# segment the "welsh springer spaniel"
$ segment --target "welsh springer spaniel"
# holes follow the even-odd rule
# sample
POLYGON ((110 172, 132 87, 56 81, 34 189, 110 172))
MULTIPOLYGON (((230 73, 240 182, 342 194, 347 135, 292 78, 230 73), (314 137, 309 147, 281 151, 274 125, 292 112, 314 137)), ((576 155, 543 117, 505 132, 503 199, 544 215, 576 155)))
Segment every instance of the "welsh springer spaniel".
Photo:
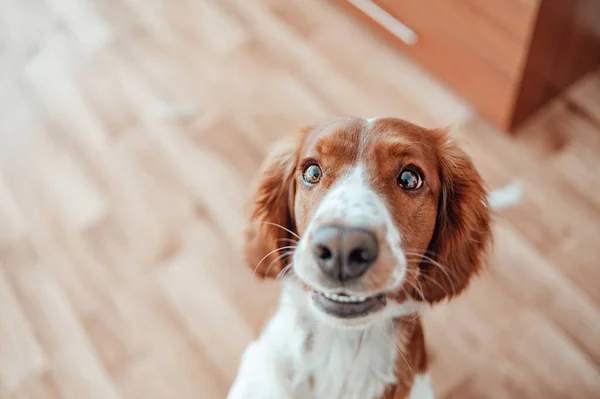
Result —
POLYGON ((423 307, 459 295, 481 268, 490 238, 490 211, 481 178, 469 158, 443 131, 426 129, 394 118, 346 118, 307 128, 274 149, 263 166, 255 196, 245 252, 247 262, 258 276, 282 279, 282 292, 278 309, 258 340, 250 344, 243 357, 237 377, 229 393, 229 399, 424 399, 434 397, 427 372, 427 357, 419 312, 423 307))

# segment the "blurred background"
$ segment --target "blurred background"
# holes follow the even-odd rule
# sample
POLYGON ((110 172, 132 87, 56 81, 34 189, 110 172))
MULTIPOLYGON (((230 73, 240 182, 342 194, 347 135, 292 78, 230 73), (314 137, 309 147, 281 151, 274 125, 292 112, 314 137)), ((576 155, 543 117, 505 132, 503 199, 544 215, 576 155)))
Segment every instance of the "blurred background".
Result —
POLYGON ((439 398, 600 398, 600 87, 599 52, 600 1, 518 0, 493 1, 459 0, 305 0, 298 2, 276 0, 0 0, 0 398, 224 398, 235 375, 240 356, 277 305, 276 283, 252 281, 251 270, 242 264, 240 250, 248 188, 271 142, 325 116, 398 116, 429 127, 449 126, 473 159, 491 189, 521 183, 522 202, 495 218, 495 243, 487 271, 458 300, 426 312, 425 323, 435 389, 439 398))

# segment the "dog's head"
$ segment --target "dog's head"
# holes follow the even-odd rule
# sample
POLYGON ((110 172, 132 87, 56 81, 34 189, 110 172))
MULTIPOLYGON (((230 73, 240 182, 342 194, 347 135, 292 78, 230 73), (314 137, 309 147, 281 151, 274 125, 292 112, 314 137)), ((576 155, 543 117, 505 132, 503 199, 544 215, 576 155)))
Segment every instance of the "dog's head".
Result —
POLYGON ((401 120, 391 118, 371 120, 352 118, 335 121, 301 130, 298 135, 278 144, 263 165, 257 190, 253 198, 253 210, 245 248, 246 260, 259 276, 292 276, 304 286, 304 293, 317 314, 344 326, 367 325, 373 321, 400 314, 405 301, 437 302, 460 293, 482 266, 485 250, 490 238, 490 215, 481 178, 468 157, 442 131, 425 129, 401 120))

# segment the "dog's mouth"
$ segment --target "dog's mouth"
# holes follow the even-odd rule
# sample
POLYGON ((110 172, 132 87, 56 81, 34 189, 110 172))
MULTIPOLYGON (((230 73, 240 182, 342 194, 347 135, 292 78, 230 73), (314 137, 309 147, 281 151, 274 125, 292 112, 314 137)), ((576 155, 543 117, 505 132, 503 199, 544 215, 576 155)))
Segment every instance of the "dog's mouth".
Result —
POLYGON ((326 313, 339 318, 355 318, 362 317, 380 310, 384 308, 386 304, 386 294, 381 294, 370 296, 356 296, 343 293, 336 294, 332 294, 317 292, 313 292, 313 301, 317 307, 326 313))

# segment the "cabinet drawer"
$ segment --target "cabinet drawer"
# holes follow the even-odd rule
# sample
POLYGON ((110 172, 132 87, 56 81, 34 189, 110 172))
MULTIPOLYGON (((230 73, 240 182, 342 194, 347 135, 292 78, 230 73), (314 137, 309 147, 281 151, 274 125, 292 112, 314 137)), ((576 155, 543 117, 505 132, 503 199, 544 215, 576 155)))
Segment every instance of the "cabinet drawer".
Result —
POLYGON ((419 27, 423 36, 429 36, 436 33, 442 34, 445 40, 456 42, 468 51, 490 63, 495 68, 512 79, 518 79, 526 54, 536 9, 531 2, 523 0, 505 0, 498 2, 485 2, 470 0, 373 0, 374 3, 399 20, 407 20, 406 24, 419 27), (520 13, 520 17, 516 21, 510 20, 510 16, 520 13))
MULTIPOLYGON (((497 34, 502 28, 495 28, 477 15, 476 11, 471 11, 468 4, 461 0, 342 0, 357 13, 367 17, 374 26, 403 49, 408 54, 439 77, 471 103, 477 104, 480 112, 497 124, 504 125, 510 116, 520 77, 522 63, 526 54, 528 38, 518 34, 497 34)), ((519 0, 505 0, 510 2, 519 0)))

